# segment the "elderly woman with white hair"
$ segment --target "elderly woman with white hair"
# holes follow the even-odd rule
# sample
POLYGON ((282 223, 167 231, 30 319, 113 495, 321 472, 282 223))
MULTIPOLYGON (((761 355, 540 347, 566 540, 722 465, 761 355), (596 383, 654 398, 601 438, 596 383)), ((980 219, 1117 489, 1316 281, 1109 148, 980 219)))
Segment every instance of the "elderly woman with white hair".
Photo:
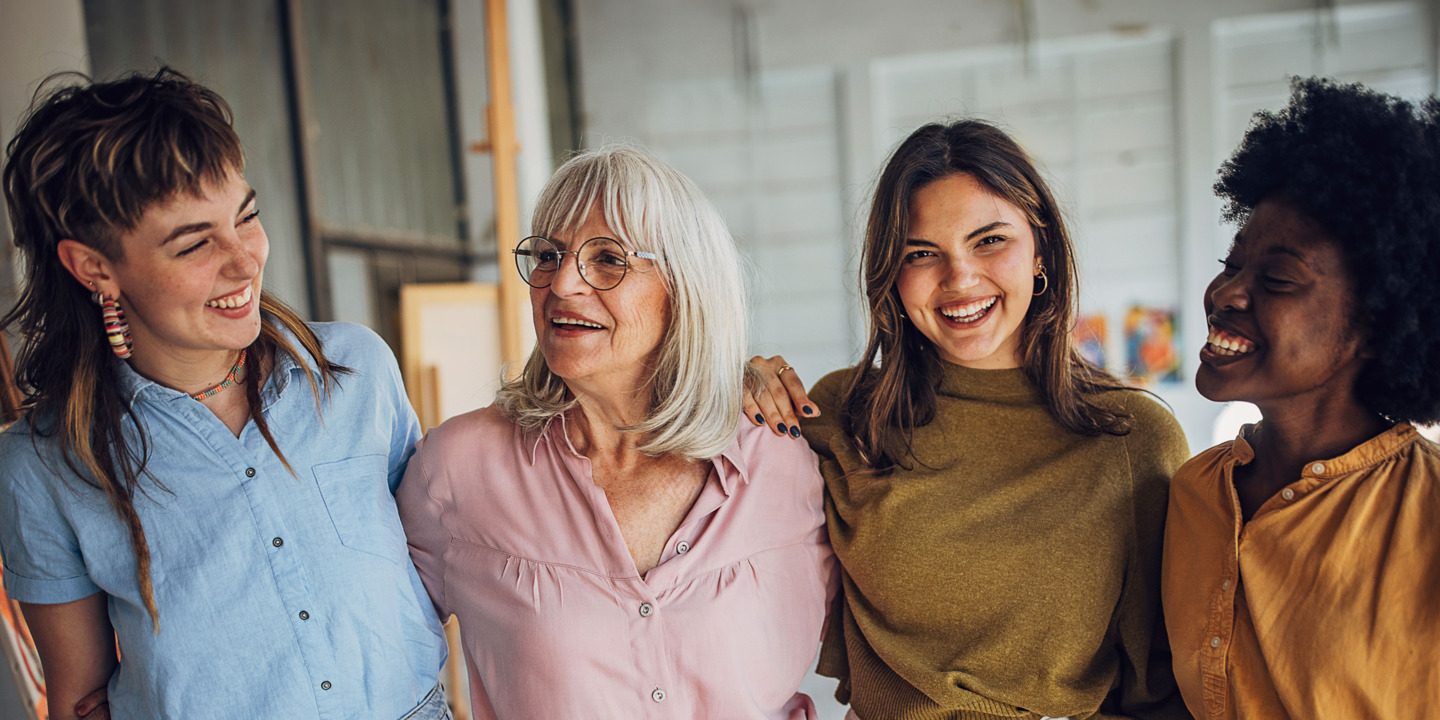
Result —
POLYGON ((397 498, 415 564, 442 617, 459 617, 475 718, 567 717, 810 718, 816 714, 809 698, 797 691, 816 651, 835 576, 822 510, 822 482, 815 457, 805 445, 739 420, 742 405, 747 318, 738 253, 716 210, 687 178, 647 153, 625 146, 579 154, 560 168, 542 191, 529 236, 513 250, 521 275, 530 286, 537 346, 518 379, 505 383, 493 405, 450 420, 430 432, 411 461, 397 498))

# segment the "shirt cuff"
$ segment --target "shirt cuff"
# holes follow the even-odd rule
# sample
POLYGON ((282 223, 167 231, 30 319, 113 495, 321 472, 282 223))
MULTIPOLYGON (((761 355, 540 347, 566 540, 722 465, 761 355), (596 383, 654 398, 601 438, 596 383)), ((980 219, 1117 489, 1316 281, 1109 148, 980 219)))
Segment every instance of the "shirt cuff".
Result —
POLYGON ((4 587, 10 597, 20 602, 35 604, 58 604, 79 600, 101 591, 100 587, 94 583, 88 575, 59 579, 32 579, 18 574, 8 567, 3 570, 4 587))

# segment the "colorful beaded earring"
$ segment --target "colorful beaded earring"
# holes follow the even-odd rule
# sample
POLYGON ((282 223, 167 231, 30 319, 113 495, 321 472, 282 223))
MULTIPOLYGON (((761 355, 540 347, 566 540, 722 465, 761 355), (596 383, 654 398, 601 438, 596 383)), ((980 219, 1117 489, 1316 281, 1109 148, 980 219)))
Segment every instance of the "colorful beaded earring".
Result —
POLYGON ((127 359, 131 356, 132 342, 129 325, 117 299, 106 298, 101 291, 96 291, 93 296, 93 300, 101 306, 104 329, 113 353, 121 359, 127 359))

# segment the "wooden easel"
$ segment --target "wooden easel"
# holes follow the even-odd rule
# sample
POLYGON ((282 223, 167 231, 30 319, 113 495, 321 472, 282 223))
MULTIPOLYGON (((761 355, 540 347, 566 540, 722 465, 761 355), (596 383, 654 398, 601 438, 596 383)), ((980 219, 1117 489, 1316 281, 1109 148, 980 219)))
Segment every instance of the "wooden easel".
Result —
MULTIPOLYGON (((517 156, 520 148, 516 137, 508 40, 508 24, 505 0, 485 0, 485 28, 486 58, 489 99, 486 110, 488 138, 469 147, 471 152, 489 152, 492 158, 497 262, 500 269, 498 301, 501 358, 515 374, 523 364, 527 351, 523 330, 528 321, 528 291, 515 272, 505 272, 512 261, 509 251, 520 238, 517 156)), ((458 621, 451 617, 445 627, 451 654, 444 675, 449 701, 456 720, 471 720, 468 680, 464 667, 464 653, 460 643, 458 621)))

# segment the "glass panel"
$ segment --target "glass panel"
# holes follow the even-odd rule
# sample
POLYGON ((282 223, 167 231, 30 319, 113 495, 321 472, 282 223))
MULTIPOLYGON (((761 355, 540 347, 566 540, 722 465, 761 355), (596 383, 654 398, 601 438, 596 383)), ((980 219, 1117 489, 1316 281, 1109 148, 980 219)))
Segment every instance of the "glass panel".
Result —
POLYGON ((303 46, 310 97, 316 190, 316 214, 327 230, 389 235, 444 244, 459 243, 456 188, 441 36, 441 5, 438 1, 354 0, 343 4, 318 0, 303 0, 303 46))
POLYGON ((346 249, 332 249, 327 255, 332 301, 333 320, 359 323, 372 328, 376 328, 374 285, 370 268, 370 260, 366 252, 346 249))

